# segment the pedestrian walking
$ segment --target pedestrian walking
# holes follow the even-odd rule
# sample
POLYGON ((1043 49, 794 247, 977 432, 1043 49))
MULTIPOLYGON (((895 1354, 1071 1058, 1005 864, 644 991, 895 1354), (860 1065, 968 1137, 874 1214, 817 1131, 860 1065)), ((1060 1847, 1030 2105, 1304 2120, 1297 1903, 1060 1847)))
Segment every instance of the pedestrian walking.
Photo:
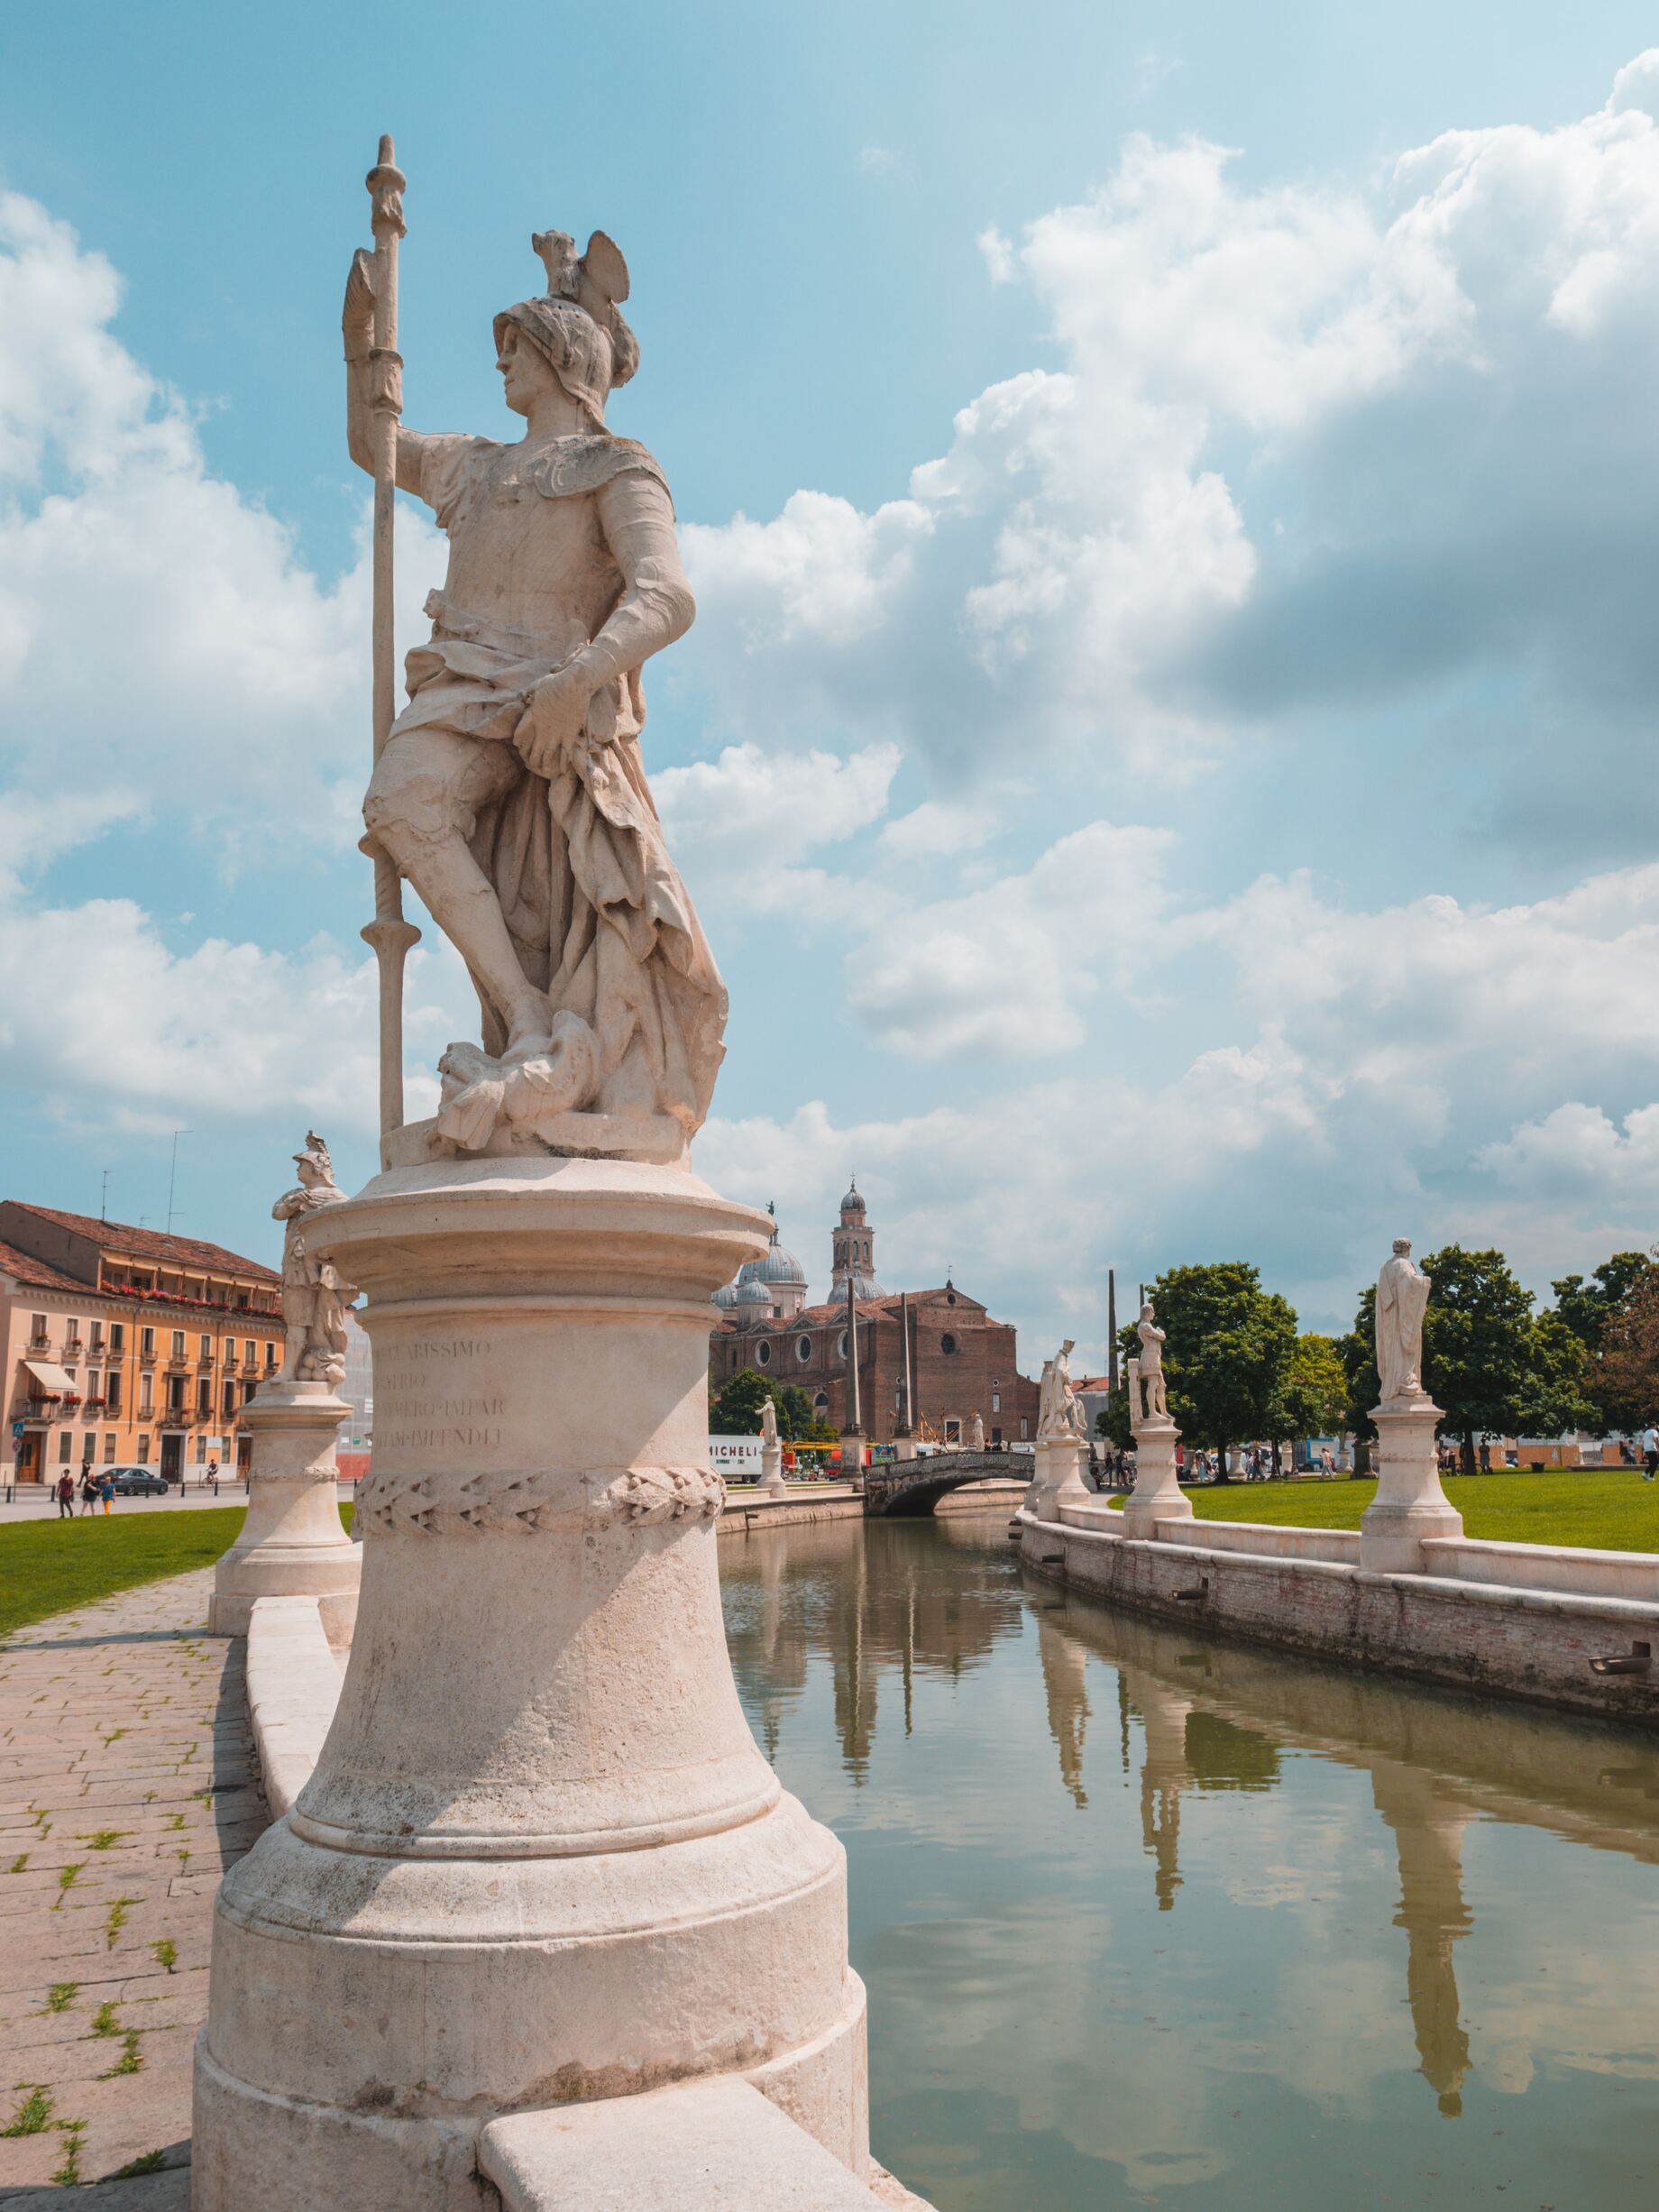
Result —
POLYGON ((98 1495, 97 1486, 89 1468, 84 1471, 80 1486, 81 1513, 83 1517, 94 1513, 98 1495))
POLYGON ((216 1498, 219 1485, 219 1468, 216 1457, 208 1463, 206 1477, 206 1482, 213 1495, 216 1498))
POLYGON ((1642 1430, 1640 1440, 1644 1479, 1651 1483, 1659 1471, 1659 1434, 1651 1425, 1642 1430))
POLYGON ((102 1500, 104 1515, 108 1516, 115 1491, 114 1480, 112 1475, 106 1473, 102 1477, 96 1486, 97 1496, 102 1500))
POLYGON ((75 1479, 66 1470, 55 1486, 55 1494, 59 1509, 59 1518, 74 1518, 75 1479))

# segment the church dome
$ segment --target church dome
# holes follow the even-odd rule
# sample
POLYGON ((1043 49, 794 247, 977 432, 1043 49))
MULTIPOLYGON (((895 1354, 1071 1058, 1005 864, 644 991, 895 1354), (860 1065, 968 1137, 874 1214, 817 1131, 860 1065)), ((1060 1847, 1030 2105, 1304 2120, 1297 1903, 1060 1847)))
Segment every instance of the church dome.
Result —
POLYGON ((758 1283, 796 1286, 804 1289, 807 1280, 804 1269, 797 1258, 775 1241, 775 1236, 768 1252, 760 1261, 749 1263, 752 1270, 750 1280, 758 1283))
POLYGON ((763 1283, 752 1278, 737 1290, 733 1302, 738 1308, 747 1311, 756 1307, 770 1309, 772 1299, 770 1294, 763 1283))
POLYGON ((862 1214, 866 1209, 865 1198, 857 1192, 855 1180, 840 1202, 839 1210, 843 1217, 853 1212, 862 1214))
POLYGON ((736 1305, 738 1294, 738 1285, 736 1280, 723 1286, 712 1294, 712 1302, 723 1310, 729 1310, 736 1305))

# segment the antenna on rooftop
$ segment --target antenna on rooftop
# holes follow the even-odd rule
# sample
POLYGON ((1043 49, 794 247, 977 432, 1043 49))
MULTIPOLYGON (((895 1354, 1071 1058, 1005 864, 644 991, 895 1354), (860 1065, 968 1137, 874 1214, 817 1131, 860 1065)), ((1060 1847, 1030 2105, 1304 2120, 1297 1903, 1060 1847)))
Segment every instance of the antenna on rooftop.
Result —
POLYGON ((100 1222, 107 1222, 107 1188, 111 1170, 106 1167, 102 1171, 102 1179, 100 1209, 100 1222))
POLYGON ((175 1207, 174 1203, 179 1138, 195 1132, 186 1128, 178 1128, 172 1133, 171 1162, 170 1166, 167 1217, 167 1234, 172 1234, 175 1207))

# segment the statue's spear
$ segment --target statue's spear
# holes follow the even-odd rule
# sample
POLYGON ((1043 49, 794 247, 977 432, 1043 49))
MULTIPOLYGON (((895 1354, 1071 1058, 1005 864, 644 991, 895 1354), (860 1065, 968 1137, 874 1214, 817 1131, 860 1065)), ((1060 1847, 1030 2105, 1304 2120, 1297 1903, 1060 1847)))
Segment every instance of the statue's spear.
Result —
MULTIPOLYGON (((389 133, 380 139, 379 160, 365 179, 371 196, 373 251, 373 340, 371 382, 374 498, 372 545, 372 754, 378 763, 395 720, 395 652, 393 592, 394 501, 398 429, 401 408, 401 358, 398 352, 398 243, 406 232, 401 198, 406 179, 395 163, 393 139, 389 133)), ((402 983, 405 958, 421 932, 403 917, 400 875, 391 857, 366 838, 362 848, 374 858, 375 918, 361 933, 375 950, 379 968, 380 1127, 383 1136, 403 1124, 402 983)))

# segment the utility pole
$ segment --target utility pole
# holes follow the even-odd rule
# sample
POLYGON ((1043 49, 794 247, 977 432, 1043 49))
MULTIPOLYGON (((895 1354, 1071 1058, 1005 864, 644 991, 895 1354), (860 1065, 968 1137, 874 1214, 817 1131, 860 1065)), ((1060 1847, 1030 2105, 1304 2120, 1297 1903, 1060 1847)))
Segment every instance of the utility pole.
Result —
POLYGON ((171 1158, 167 1216, 167 1233, 171 1235, 175 1209, 175 1197, 178 1144, 180 1136, 195 1133, 191 1129, 179 1128, 172 1133, 171 1158))
POLYGON ((1107 1363, 1108 1397, 1114 1399, 1119 1388, 1119 1366, 1118 1335, 1116 1315, 1114 1270, 1108 1269, 1107 1363))
POLYGON ((910 1315, 907 1291, 900 1294, 900 1322, 902 1339, 902 1363, 903 1409, 901 1421, 894 1434, 906 1437, 913 1436, 915 1416, 911 1338, 910 1315))
POLYGON ((861 1479, 863 1461, 863 1430, 858 1354, 856 1274, 849 1270, 846 1286, 846 1309, 848 1352, 848 1376, 846 1403, 849 1417, 842 1434, 844 1475, 847 1471, 847 1448, 849 1445, 861 1479))

